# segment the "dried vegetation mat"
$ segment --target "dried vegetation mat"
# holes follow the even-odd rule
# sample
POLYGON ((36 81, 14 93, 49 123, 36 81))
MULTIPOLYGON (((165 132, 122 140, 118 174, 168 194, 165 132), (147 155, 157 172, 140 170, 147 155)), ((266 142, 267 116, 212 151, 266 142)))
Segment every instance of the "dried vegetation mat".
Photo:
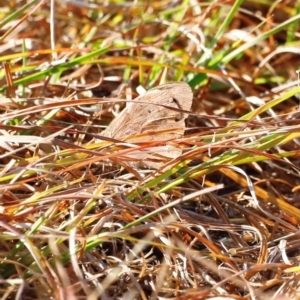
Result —
MULTIPOLYGON (((0 46, 1 73, 0 124, 0 291, 1 299, 284 299, 300 299, 299 282, 300 217, 299 198, 300 171, 299 84, 297 69, 300 64, 300 1, 221 1, 174 0, 154 1, 40 1, 1 1, 0 46), (193 105, 186 122, 185 134, 166 140, 156 129, 144 135, 142 141, 112 138, 100 134, 125 107, 125 102, 135 99, 142 86, 147 90, 168 82, 187 82, 193 91, 193 105), (138 167, 139 153, 161 146, 167 152, 174 147, 180 149, 180 155, 173 158, 153 152, 146 168, 138 167)), ((138 111, 130 116, 134 121, 140 115, 138 111)), ((120 127, 129 125, 124 120, 120 127)))

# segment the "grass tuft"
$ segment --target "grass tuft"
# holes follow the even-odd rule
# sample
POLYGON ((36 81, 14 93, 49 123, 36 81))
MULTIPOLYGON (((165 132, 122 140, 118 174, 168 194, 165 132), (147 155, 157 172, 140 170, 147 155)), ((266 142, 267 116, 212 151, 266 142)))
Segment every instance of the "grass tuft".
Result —
POLYGON ((0 37, 0 111, 0 250, 1 298, 6 299, 223 299, 299 299, 299 232, 300 212, 298 195, 300 178, 299 157, 299 105, 300 85, 297 70, 299 64, 300 8, 298 1, 170 1, 55 1, 34 1, 9 1, 1 8, 0 37), (136 142, 137 136, 116 140, 100 134, 106 127, 136 97, 139 84, 147 90, 164 83, 186 81, 194 91, 192 110, 187 120, 185 135, 179 138, 162 140, 162 132, 155 131, 142 135, 143 142, 136 142), (136 168, 139 154, 165 144, 181 149, 182 154, 174 160, 155 153, 153 164, 159 161, 159 168, 136 168))

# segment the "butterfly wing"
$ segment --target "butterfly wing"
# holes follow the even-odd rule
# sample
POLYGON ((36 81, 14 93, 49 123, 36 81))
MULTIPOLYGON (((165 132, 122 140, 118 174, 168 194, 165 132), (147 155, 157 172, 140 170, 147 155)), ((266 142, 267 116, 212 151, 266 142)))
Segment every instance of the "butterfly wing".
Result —
MULTIPOLYGON (((175 83, 169 83, 154 88, 148 91, 144 94, 136 98, 134 102, 130 103, 110 124, 102 133, 103 136, 109 137, 117 139, 131 137, 140 134, 150 132, 177 129, 176 137, 180 136, 184 133, 185 125, 184 121, 188 114, 181 112, 180 110, 190 111, 193 97, 192 91, 188 84, 183 82, 177 82, 175 83), (176 109, 174 110, 168 108, 168 107, 176 109)), ((167 138, 162 136, 158 139, 165 139, 167 138)), ((152 135, 153 139, 159 138, 152 135)))
MULTIPOLYGON (((191 108, 193 96, 191 88, 187 83, 181 82, 174 82, 165 84, 154 88, 148 91, 144 94, 136 98, 134 102, 130 103, 110 124, 105 131, 102 132, 102 136, 134 142, 146 142, 175 139, 183 136, 185 129, 185 120, 188 114, 181 111, 189 111, 191 108)), ((168 145, 147 148, 147 154, 139 154, 134 153, 135 157, 144 160, 152 153, 158 153, 167 157, 176 158, 181 154, 181 150, 168 145)))

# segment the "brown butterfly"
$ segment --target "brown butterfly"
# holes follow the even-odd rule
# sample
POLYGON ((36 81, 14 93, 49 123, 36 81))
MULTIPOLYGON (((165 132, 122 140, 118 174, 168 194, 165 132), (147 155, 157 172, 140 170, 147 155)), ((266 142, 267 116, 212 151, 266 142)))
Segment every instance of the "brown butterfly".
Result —
MULTIPOLYGON (((109 125, 101 134, 102 136, 132 143, 141 142, 164 141, 169 141, 183 136, 185 129, 185 120, 188 114, 181 111, 190 111, 193 98, 193 94, 189 84, 182 82, 174 82, 161 85, 149 90, 144 94, 139 96, 124 109, 109 125)), ((158 168, 162 163, 147 162, 152 159, 156 160, 159 159, 156 154, 166 157, 172 158, 176 158, 182 154, 182 149, 173 147, 167 143, 163 145, 151 147, 147 147, 144 151, 135 152, 127 156, 142 161, 142 166, 158 168)))

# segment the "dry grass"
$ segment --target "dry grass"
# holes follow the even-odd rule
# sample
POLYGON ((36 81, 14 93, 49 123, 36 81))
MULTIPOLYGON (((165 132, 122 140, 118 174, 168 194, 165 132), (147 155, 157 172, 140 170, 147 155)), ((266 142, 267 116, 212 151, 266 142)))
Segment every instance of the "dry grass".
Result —
POLYGON ((1 71, 0 125, 1 253, 0 257, 1 299, 283 299, 300 299, 299 282, 300 212, 299 197, 300 175, 299 84, 297 69, 300 64, 300 5, 298 1, 256 1, 124 1, 60 1, 56 1, 53 9, 48 1, 1 1, 1 71), (186 81, 194 91, 193 110, 187 121, 188 128, 184 137, 172 142, 184 148, 182 156, 174 161, 167 161, 160 170, 136 169, 126 162, 126 154, 137 150, 108 139, 101 141, 101 131, 123 107, 122 99, 136 98, 136 86, 141 85, 147 89, 168 81, 186 81))

